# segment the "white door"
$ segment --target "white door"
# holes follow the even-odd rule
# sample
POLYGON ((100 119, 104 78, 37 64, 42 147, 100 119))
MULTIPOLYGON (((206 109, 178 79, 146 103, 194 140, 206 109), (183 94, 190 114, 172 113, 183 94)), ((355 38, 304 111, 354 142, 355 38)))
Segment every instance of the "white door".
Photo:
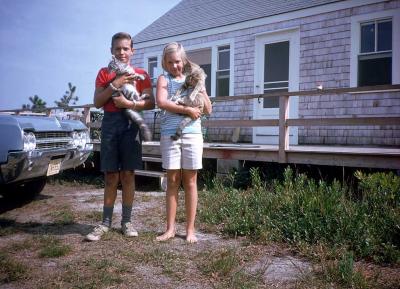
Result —
MULTIPOLYGON (((298 91, 299 87, 299 52, 300 48, 299 41, 299 30, 291 30, 289 31, 282 31, 261 35, 256 37, 255 74, 255 85, 254 90, 255 94, 263 94, 271 91, 276 92, 298 91)), ((254 119, 279 119, 279 97, 267 97, 254 100, 254 119)), ((255 127, 253 130, 253 143, 262 144, 278 144, 279 140, 279 127, 255 127)), ((298 114, 298 97, 291 96, 289 100, 289 118, 297 118, 298 114)), ((297 127, 290 127, 289 132, 290 144, 298 144, 298 132, 297 127)))

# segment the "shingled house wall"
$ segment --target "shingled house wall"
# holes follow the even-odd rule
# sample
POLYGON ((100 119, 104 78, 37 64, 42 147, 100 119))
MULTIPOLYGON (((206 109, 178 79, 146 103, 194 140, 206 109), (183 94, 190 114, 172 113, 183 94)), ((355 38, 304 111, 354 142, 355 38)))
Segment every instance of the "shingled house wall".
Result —
MULTIPOLYGON (((319 83, 325 88, 350 87, 351 16, 396 8, 400 8, 400 1, 390 1, 390 2, 368 5, 355 8, 333 11, 328 13, 223 33, 179 41, 186 47, 228 39, 234 39, 234 90, 233 95, 246 95, 254 93, 255 35, 268 32, 296 27, 300 28, 300 61, 299 90, 314 90, 319 83)), ((399 92, 311 96, 299 97, 299 118, 347 117, 358 116, 398 116, 400 111, 400 101, 399 92)), ((396 146, 400 145, 400 126, 342 126, 338 127, 326 126, 313 126, 311 127, 299 127, 299 144, 362 145, 381 145, 396 146)), ((215 103, 211 120, 226 119, 251 119, 253 115, 253 102, 248 100, 240 100, 231 102, 215 103)), ((210 128, 207 132, 207 140, 218 142, 232 142, 233 128, 210 128)), ((134 65, 143 66, 144 54, 153 51, 162 51, 163 45, 137 49, 134 58, 134 65)), ((241 128, 239 142, 252 142, 252 128, 241 128)), ((148 123, 153 124, 153 113, 146 112, 148 123)), ((156 124, 156 136, 160 125, 156 124)))

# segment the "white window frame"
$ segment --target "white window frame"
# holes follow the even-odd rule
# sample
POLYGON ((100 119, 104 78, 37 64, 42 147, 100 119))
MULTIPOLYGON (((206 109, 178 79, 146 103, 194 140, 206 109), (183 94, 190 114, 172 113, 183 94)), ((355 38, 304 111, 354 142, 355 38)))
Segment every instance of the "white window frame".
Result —
POLYGON ((359 15, 351 17, 351 39, 350 62, 350 87, 358 87, 358 55, 360 54, 361 34, 361 24, 365 22, 371 22, 377 20, 381 20, 389 18, 393 19, 392 20, 392 84, 400 84, 400 9, 393 9, 389 10, 359 15))
POLYGON ((200 49, 211 48, 211 75, 208 75, 208 77, 211 77, 211 93, 210 97, 215 97, 216 89, 216 77, 218 61, 218 47, 228 45, 230 46, 230 63, 229 86, 229 90, 231 95, 235 95, 234 92, 234 52, 234 39, 224 39, 224 40, 209 42, 205 42, 200 44, 194 45, 184 45, 186 51, 198 50, 200 49))
MULTIPOLYGON (((216 87, 216 78, 218 54, 218 47, 226 45, 230 45, 230 63, 229 86, 229 90, 231 95, 235 95, 234 92, 234 39, 226 39, 217 41, 205 42, 200 44, 192 45, 184 45, 185 51, 199 50, 204 49, 211 49, 211 75, 206 76, 211 78, 211 93, 210 97, 215 97, 216 87)), ((157 57, 157 66, 158 76, 162 74, 163 70, 161 62, 162 58, 162 49, 161 51, 144 53, 143 57, 144 61, 144 67, 148 67, 149 61, 150 58, 157 57)))
MULTIPOLYGON (((220 52, 219 48, 222 47, 229 46, 229 55, 231 58, 231 46, 227 44, 223 45, 220 45, 216 47, 217 51, 217 61, 216 66, 217 64, 215 75, 216 81, 217 81, 217 77, 216 77, 218 72, 225 72, 229 71, 229 85, 231 81, 230 76, 231 78, 231 73, 230 73, 232 69, 231 63, 229 63, 229 68, 227 69, 219 69, 218 64, 219 66, 219 53, 226 51, 227 50, 221 50, 220 52)), ((216 92, 217 87, 215 86, 214 94, 216 95, 217 90, 216 92)), ((232 95, 230 87, 230 84, 229 87, 229 94, 232 95)), ((217 84, 217 82, 215 83, 217 84)))
POLYGON ((154 53, 145 53, 144 56, 144 68, 150 75, 150 72, 146 70, 149 66, 149 59, 153 58, 157 58, 157 72, 155 76, 157 79, 159 75, 162 74, 162 64, 161 62, 162 54, 154 53))

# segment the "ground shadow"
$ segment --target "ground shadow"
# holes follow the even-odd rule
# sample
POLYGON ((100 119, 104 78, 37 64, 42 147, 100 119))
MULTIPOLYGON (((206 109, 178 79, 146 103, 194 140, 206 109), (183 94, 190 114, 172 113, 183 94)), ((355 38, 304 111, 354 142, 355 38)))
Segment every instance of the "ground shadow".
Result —
POLYGON ((47 195, 38 195, 34 197, 29 197, 16 193, 16 194, 8 196, 4 196, 0 197, 0 214, 19 208, 32 202, 32 201, 43 200, 49 199, 54 197, 47 195))
POLYGON ((5 231, 10 230, 13 234, 20 232, 35 235, 60 235, 79 234, 84 236, 90 232, 94 227, 91 225, 76 223, 75 222, 68 224, 49 223, 31 222, 21 223, 10 219, 4 218, 0 218, 0 229, 5 231))

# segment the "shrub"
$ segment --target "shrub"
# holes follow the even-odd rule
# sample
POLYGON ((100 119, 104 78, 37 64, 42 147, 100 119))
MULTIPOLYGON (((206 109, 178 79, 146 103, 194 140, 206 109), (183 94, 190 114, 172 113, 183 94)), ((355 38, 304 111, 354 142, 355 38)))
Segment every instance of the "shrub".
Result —
POLYGON ((200 218, 206 222, 213 224, 221 225, 224 232, 231 235, 245 235, 253 238, 283 241, 294 244, 312 244, 323 243, 333 247, 344 247, 354 252, 355 257, 366 257, 371 256, 377 262, 398 262, 400 254, 399 247, 399 237, 400 211, 399 206, 400 178, 392 174, 378 173, 367 175, 358 172, 357 177, 360 182, 359 187, 361 199, 353 199, 351 193, 336 180, 329 184, 323 181, 315 181, 302 174, 296 176, 289 167, 284 173, 283 181, 275 181, 268 186, 262 182, 257 168, 250 170, 252 186, 244 190, 233 189, 233 182, 228 186, 224 186, 220 180, 214 180, 211 188, 203 193, 200 199, 201 203, 199 212, 200 218))

